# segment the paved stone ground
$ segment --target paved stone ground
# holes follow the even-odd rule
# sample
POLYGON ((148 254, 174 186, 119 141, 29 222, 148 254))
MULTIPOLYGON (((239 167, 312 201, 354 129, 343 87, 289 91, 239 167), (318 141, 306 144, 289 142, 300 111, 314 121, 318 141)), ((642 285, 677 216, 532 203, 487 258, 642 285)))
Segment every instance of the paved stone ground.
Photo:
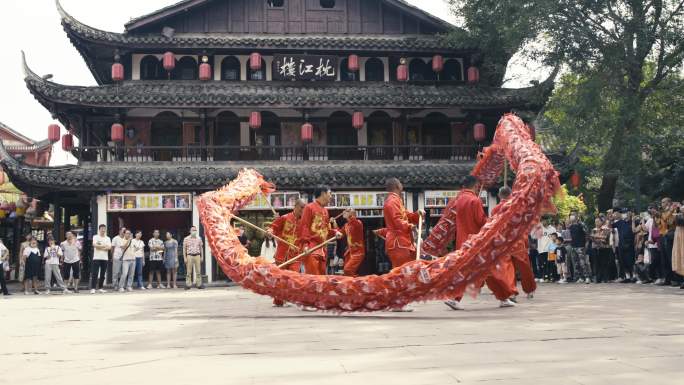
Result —
POLYGON ((0 384, 224 384, 390 384, 394 385, 449 384, 641 384, 684 384, 684 289, 617 284, 591 285, 571 285, 543 284, 532 302, 522 299, 515 309, 499 309, 492 296, 486 294, 475 300, 467 300, 467 311, 454 313, 438 302, 414 305, 416 312, 336 315, 301 312, 295 308, 273 309, 268 298, 257 296, 238 288, 217 288, 204 291, 158 290, 127 294, 14 296, 0 301, 0 384))

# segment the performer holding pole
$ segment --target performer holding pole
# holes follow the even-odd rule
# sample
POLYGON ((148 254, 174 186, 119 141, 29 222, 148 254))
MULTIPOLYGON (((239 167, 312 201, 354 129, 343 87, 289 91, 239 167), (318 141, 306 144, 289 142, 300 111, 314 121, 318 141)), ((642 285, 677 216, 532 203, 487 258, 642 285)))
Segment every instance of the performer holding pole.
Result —
MULTIPOLYGON (((301 218, 303 210, 306 204, 304 200, 298 199, 295 203, 293 211, 274 220, 268 231, 274 238, 283 240, 282 242, 278 242, 274 258, 276 264, 281 264, 296 254, 299 248, 288 246, 296 243, 296 234, 298 222, 301 218)), ((289 265, 286 269, 298 272, 300 271, 301 263, 297 262, 289 265)))
POLYGON ((341 230, 342 235, 346 236, 347 244, 347 249, 344 255, 344 275, 354 277, 358 276, 358 270, 365 257, 365 247, 364 228, 363 224, 356 216, 356 211, 351 208, 343 211, 343 216, 347 222, 346 223, 341 230))
POLYGON ((305 271, 307 274, 320 275, 325 275, 326 271, 326 252, 323 248, 311 249, 315 246, 326 242, 328 238, 334 237, 340 233, 331 228, 329 213, 326 207, 329 203, 331 198, 331 189, 327 186, 319 186, 314 191, 315 201, 305 206, 297 228, 297 245, 307 254, 304 260, 305 271))
POLYGON ((408 262, 414 260, 416 251, 412 233, 414 226, 419 223, 419 218, 423 216, 423 212, 408 213, 404 207, 403 201, 401 195, 403 187, 400 181, 396 178, 389 178, 386 182, 386 190, 390 193, 384 204, 383 211, 384 219, 387 230, 386 234, 385 251, 391 262, 393 268, 397 268, 408 262))

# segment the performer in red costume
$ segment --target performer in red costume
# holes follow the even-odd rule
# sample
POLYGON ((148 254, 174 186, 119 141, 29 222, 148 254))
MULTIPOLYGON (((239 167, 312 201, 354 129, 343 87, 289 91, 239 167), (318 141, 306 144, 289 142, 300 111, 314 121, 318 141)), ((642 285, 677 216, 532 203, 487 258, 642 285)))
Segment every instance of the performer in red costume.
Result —
MULTIPOLYGON (((470 236, 479 232, 481 228, 486 222, 487 218, 477 190, 479 183, 476 177, 469 175, 463 178, 461 190, 453 205, 453 210, 457 212, 455 227, 456 228, 455 243, 456 249, 460 249, 470 236)), ((510 290, 511 288, 509 277, 513 268, 511 265, 509 271, 505 271, 505 265, 499 264, 499 269, 492 272, 493 276, 487 281, 488 286, 492 291, 500 302, 500 307, 510 307, 516 305, 509 298, 515 295, 515 291, 510 290)), ((462 298, 461 294, 453 300, 446 301, 445 304, 454 310, 464 310, 463 306, 460 302, 462 298)))
MULTIPOLYGON (((297 238, 296 234, 298 223, 301 218, 303 210, 306 205, 305 200, 299 199, 295 203, 293 211, 283 216, 278 217, 272 224, 268 231, 272 234, 283 239, 292 244, 297 244, 297 238)), ((274 258, 277 266, 296 256, 299 250, 292 247, 282 242, 278 242, 274 258)), ((300 272, 301 265, 301 261, 296 261, 284 267, 284 269, 293 271, 300 272)), ((274 306, 282 307, 285 303, 281 300, 274 297, 273 302, 274 306)))
POLYGON ((386 229, 385 251, 392 264, 392 268, 397 268, 408 262, 416 259, 416 251, 412 231, 415 226, 423 215, 422 211, 412 213, 406 212, 401 195, 403 187, 400 181, 396 178, 389 178, 386 182, 386 190, 390 193, 384 204, 383 212, 386 229))
POLYGON ((354 277, 358 276, 358 270, 365 257, 365 248, 364 227, 362 222, 356 217, 356 213, 354 209, 348 209, 344 211, 343 216, 347 222, 341 230, 342 235, 346 237, 347 243, 347 249, 344 255, 344 275, 354 277))
MULTIPOLYGON (((519 271, 522 287, 528 298, 533 298, 533 294, 537 287, 533 271, 530 264, 528 253, 528 238, 525 233, 515 244, 510 256, 505 258, 500 263, 501 268, 493 273, 496 278, 491 281, 508 280, 512 285, 506 290, 514 292, 517 296, 517 284, 515 276, 515 270, 519 271)), ((492 210, 492 216, 498 214, 503 208, 510 198, 512 192, 509 187, 505 186, 499 190, 498 195, 500 199, 500 203, 492 210)), ((499 282, 491 282, 494 286, 500 283, 499 282)), ((488 278, 487 283, 490 287, 490 279, 488 278)))
MULTIPOLYGON (((330 201, 331 197, 331 192, 329 187, 325 186, 320 186, 314 192, 315 201, 305 206, 297 230, 297 245, 305 252, 309 249, 321 244, 330 238, 339 233, 331 228, 331 223, 328 211, 326 207, 330 201)), ((313 251, 304 258, 304 266, 306 274, 321 275, 326 275, 326 248, 324 247, 313 251)))

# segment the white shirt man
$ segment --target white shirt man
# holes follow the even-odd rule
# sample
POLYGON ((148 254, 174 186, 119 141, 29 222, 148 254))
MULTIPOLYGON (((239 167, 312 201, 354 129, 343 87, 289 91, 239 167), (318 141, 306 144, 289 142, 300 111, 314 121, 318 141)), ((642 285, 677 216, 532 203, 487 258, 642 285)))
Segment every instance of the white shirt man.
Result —
POLYGON ((91 273, 91 294, 95 294, 95 293, 99 286, 99 292, 104 293, 105 291, 103 288, 104 280, 106 276, 107 263, 109 258, 109 253, 112 247, 112 241, 106 234, 106 225, 100 225, 98 234, 94 235, 92 241, 94 250, 93 253, 93 264, 91 273))

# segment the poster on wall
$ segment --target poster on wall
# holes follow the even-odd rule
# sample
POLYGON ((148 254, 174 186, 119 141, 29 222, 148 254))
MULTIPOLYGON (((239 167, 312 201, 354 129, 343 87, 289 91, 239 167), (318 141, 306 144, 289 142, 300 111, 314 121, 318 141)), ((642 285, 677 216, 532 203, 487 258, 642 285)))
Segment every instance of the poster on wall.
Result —
MULTIPOLYGON (((328 205, 328 209, 335 209, 342 210, 348 208, 352 208, 356 209, 358 218, 378 218, 383 216, 383 211, 382 209, 389 193, 385 192, 337 192, 332 194, 332 198, 330 204, 328 205)), ((404 204, 406 203, 406 194, 402 193, 404 204)))
POLYGON ((265 196, 261 194, 257 195, 252 202, 242 210, 270 210, 269 201, 272 207, 278 210, 290 210, 294 208, 296 201, 303 196, 298 192, 286 192, 277 192, 265 196))
POLYGON ((426 208, 442 208, 447 206, 449 200, 454 197, 458 196, 458 191, 429 191, 429 190, 424 193, 425 200, 424 204, 426 208))
POLYGON ((138 194, 109 194, 107 197, 107 211, 114 212, 124 212, 163 211, 189 211, 192 209, 190 193, 142 193, 138 194))

